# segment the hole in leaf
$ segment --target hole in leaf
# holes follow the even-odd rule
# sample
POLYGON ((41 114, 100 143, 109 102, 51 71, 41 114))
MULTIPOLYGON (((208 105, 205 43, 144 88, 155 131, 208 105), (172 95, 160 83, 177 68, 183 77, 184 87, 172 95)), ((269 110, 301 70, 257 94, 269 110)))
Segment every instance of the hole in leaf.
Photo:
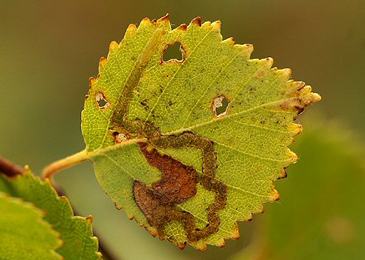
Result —
POLYGON ((166 46, 162 54, 162 58, 161 63, 166 62, 178 62, 182 63, 185 59, 185 51, 183 46, 180 42, 176 42, 171 45, 170 44, 166 45, 166 46))
POLYGON ((215 117, 219 117, 224 116, 228 113, 227 112, 230 101, 223 95, 216 97, 213 101, 212 107, 213 105, 213 111, 215 115, 215 117))
POLYGON ((116 143, 120 143, 127 140, 128 139, 128 135, 124 133, 120 133, 116 131, 114 132, 113 133, 114 139, 116 143))
POLYGON ((100 109, 104 109, 108 107, 110 104, 107 100, 105 96, 102 92, 97 92, 95 96, 96 101, 100 109))

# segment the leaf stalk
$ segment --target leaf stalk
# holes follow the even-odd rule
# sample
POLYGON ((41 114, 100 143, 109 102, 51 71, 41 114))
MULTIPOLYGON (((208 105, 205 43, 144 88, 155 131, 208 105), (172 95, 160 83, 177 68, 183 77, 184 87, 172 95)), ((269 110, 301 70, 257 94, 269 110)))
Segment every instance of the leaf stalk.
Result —
POLYGON ((71 167, 81 163, 89 159, 89 156, 86 150, 77 153, 63 159, 54 162, 45 167, 42 173, 42 178, 43 180, 47 179, 51 180, 53 174, 71 167))

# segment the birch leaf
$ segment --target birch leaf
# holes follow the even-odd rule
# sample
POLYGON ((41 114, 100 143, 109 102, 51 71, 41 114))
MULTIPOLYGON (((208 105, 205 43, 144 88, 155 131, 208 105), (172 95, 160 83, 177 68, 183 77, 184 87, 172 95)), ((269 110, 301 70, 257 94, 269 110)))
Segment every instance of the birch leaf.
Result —
POLYGON ((10 197, 1 191, 0 194, 0 259, 19 260, 25 259, 32 260, 60 260, 62 259, 61 255, 57 254, 55 250, 60 247, 62 242, 59 238, 59 233, 53 230, 51 225, 41 218, 44 214, 38 209, 31 204, 15 198, 10 197))
POLYGON ((263 203, 276 200, 280 197, 272 182, 286 175, 283 169, 297 160, 297 156, 287 148, 293 142, 293 136, 301 132, 301 126, 292 122, 306 106, 321 99, 319 95, 312 93, 310 86, 290 79, 291 70, 272 68, 273 60, 269 58, 260 60, 249 58, 253 48, 250 44, 239 45, 231 38, 222 41, 219 21, 201 23, 200 18, 196 18, 188 25, 183 24, 172 30, 169 17, 165 16, 157 21, 143 20, 138 27, 130 24, 121 43, 111 42, 108 57, 100 60, 98 78, 90 78, 90 89, 85 101, 85 108, 82 114, 82 129, 85 141, 87 158, 93 159, 97 180, 119 209, 123 207, 129 218, 133 218, 153 235, 169 240, 182 249, 187 243, 203 251, 207 245, 224 246, 224 239, 239 239, 237 221, 249 221, 254 213, 263 212, 263 203), (179 47, 179 54, 170 60, 167 54, 174 45, 179 47))
MULTIPOLYGON (((82 218, 84 217, 74 216, 71 206, 67 198, 63 196, 59 197, 48 181, 42 181, 30 172, 27 167, 24 173, 15 177, 10 178, 0 173, 0 193, 8 194, 10 197, 18 198, 33 204, 36 209, 44 213, 43 216, 45 222, 55 230, 62 242, 57 248, 56 253, 60 258, 7 258, 5 259, 55 259, 76 260, 80 259, 91 260, 99 260, 103 258, 98 251, 98 241, 96 237, 93 237, 92 226, 92 217, 82 218)), ((42 242, 42 237, 34 236, 27 238, 36 244, 42 242)), ((20 217, 17 212, 6 213, 6 216, 10 216, 14 219, 20 217)), ((8 248, 5 243, 5 241, 0 241, 0 248, 8 248)), ((0 258, 6 256, 0 251, 0 258)), ((31 223, 28 223, 29 228, 32 229, 31 223)), ((0 237, 2 237, 2 233, 0 229, 0 237)), ((3 211, 0 211, 1 215, 3 215, 3 211)), ((0 223, 1 228, 4 223, 0 223)), ((15 249, 18 245, 16 242, 15 249)))

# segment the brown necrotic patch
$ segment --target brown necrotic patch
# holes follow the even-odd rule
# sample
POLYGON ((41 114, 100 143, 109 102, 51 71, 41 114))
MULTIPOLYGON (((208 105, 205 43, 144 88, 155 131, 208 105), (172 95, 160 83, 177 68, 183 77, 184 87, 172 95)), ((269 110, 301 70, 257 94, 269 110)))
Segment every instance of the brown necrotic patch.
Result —
POLYGON ((154 192, 160 199, 165 204, 171 205, 176 204, 182 203, 192 197, 196 194, 196 190, 197 174, 193 167, 187 166, 167 155, 162 155, 155 149, 151 147, 145 143, 140 143, 139 146, 140 149, 147 161, 150 165, 157 168, 162 174, 161 180, 153 184, 152 188, 154 192))
POLYGON ((214 149, 214 142, 190 132, 179 135, 174 135, 153 137, 149 139, 149 143, 154 147, 161 148, 172 148, 179 149, 185 147, 192 147, 201 150, 203 158, 202 175, 199 179, 194 168, 185 165, 169 156, 160 154, 155 148, 151 148, 148 144, 139 144, 141 151, 150 165, 159 169, 162 174, 161 180, 153 184, 151 188, 140 182, 135 180, 133 190, 135 200, 138 206, 146 217, 150 225, 157 228, 160 237, 164 239, 164 233, 163 229, 166 224, 175 220, 183 224, 187 237, 190 242, 194 242, 200 239, 205 238, 218 231, 220 222, 219 213, 226 205, 227 193, 226 185, 219 181, 215 178, 216 164, 217 158, 214 149), (205 189, 215 192, 215 201, 207 208, 208 214, 208 223, 205 228, 201 229, 196 228, 194 216, 187 212, 177 209, 176 205, 193 197, 196 193, 196 183, 199 182, 205 189))

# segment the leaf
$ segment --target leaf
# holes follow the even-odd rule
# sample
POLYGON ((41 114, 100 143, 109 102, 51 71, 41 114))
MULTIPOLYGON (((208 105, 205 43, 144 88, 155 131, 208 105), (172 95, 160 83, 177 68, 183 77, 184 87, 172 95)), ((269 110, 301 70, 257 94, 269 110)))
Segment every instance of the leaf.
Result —
POLYGON ((358 149, 362 144, 349 138, 344 138, 346 131, 333 130, 334 126, 326 126, 320 125, 309 128, 295 145, 302 159, 289 172, 289 182, 284 185, 280 183, 278 188, 283 198, 280 205, 269 209, 261 218, 257 229, 253 230, 256 238, 251 245, 231 260, 252 260, 256 259, 275 260, 295 260, 300 259, 327 260, 362 259, 364 252, 363 246, 365 242, 365 224, 364 219, 365 209, 362 204, 362 200, 365 196, 365 168, 363 151, 358 149))
POLYGON ((235 44, 232 38, 222 41, 219 22, 201 24, 200 18, 194 19, 188 26, 184 24, 172 30, 168 15, 154 22, 145 18, 138 27, 130 24, 121 43, 111 42, 108 57, 100 60, 98 78, 90 78, 90 89, 85 101, 85 108, 82 114, 82 129, 86 145, 86 157, 93 159, 97 180, 118 208, 124 208, 129 218, 133 218, 153 235, 168 239, 182 249, 187 243, 203 251, 208 244, 224 247, 224 239, 239 238, 237 221, 251 220, 252 213, 263 212, 263 203, 277 200, 280 196, 273 186, 273 181, 285 175, 283 169, 297 160, 297 156, 286 147, 293 142, 293 136, 301 132, 301 126, 292 122, 307 105, 320 100, 319 95, 311 93, 311 87, 289 79, 291 73, 289 69, 280 70, 271 67, 273 62, 270 58, 259 60, 249 58, 253 48, 250 44, 241 45, 235 44), (180 44, 181 59, 166 60, 163 53, 174 44, 180 44))
MULTIPOLYGON (((62 240, 62 246, 55 251, 66 260, 79 259, 91 260, 102 259, 101 255, 98 251, 98 242, 96 237, 93 237, 92 228, 92 217, 83 218, 73 215, 73 211, 67 198, 63 196, 59 197, 56 192, 51 186, 48 180, 44 182, 32 174, 27 167, 24 173, 13 178, 8 178, 0 174, 0 192, 6 192, 11 196, 20 198, 35 205, 38 209, 45 213, 43 219, 59 233, 62 240)), ((34 242, 38 241, 37 236, 33 237, 34 242)), ((13 219, 18 215, 11 215, 13 219)))
POLYGON ((8 196, 4 193, 0 191, 0 258, 3 259, 20 260, 25 259, 30 260, 34 259, 39 260, 59 260, 63 258, 54 251, 61 246, 61 241, 59 238, 59 234, 53 230, 51 226, 45 221, 42 218, 43 213, 31 204, 8 196))

